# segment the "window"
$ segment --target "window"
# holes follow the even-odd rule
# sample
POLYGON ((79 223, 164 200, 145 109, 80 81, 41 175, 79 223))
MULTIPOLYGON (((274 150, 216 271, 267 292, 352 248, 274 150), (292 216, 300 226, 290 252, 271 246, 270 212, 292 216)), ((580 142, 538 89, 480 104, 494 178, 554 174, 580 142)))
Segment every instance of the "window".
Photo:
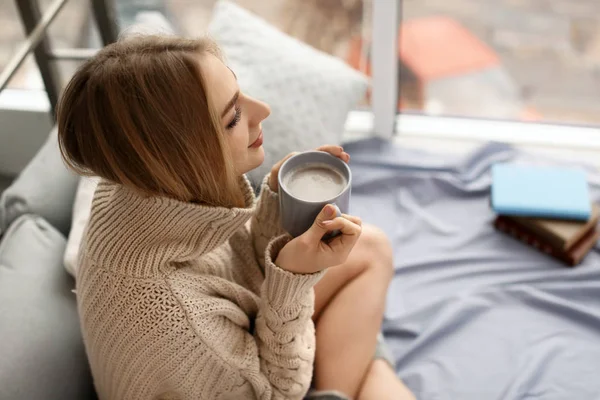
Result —
MULTIPOLYGON (((284 32, 343 60, 353 67, 374 76, 372 91, 357 108, 373 112, 351 113, 349 120, 362 131, 371 131, 389 137, 395 122, 398 131, 398 120, 420 124, 418 130, 430 132, 434 117, 445 117, 444 125, 468 116, 473 121, 544 122, 591 126, 596 134, 600 123, 600 2, 593 0, 328 0, 230 0, 258 15, 284 32), (398 22, 392 16, 398 11, 400 15, 398 22)), ((199 35, 206 31, 216 0, 106 0, 114 2, 120 27, 125 29, 137 22, 151 23, 164 17, 183 35, 199 35)), ((100 43, 91 14, 89 0, 68 0, 67 5, 51 26, 50 38, 55 48, 99 48, 100 43)), ((0 69, 4 66, 24 38, 14 0, 0 2, 0 20, 4 25, 0 46, 0 69)), ((43 88, 43 83, 31 56, 9 84, 13 88, 43 88)), ((70 77, 79 62, 57 61, 63 83, 70 77)), ((47 9, 52 0, 39 0, 42 10, 47 9)))
MULTIPOLYGON (((366 42, 362 39, 369 36, 371 0, 308 0, 304 1, 288 0, 237 0, 236 3, 263 18, 284 32, 301 40, 318 49, 340 58, 359 69, 366 71, 367 63, 361 53, 366 50, 366 42)), ((123 30, 138 22, 147 23, 158 20, 154 17, 159 13, 168 20, 180 34, 193 36, 200 35, 205 32, 211 17, 211 11, 217 0, 106 0, 114 4, 119 25, 123 30)), ((49 39, 53 47, 58 49, 77 48, 99 48, 100 43, 91 14, 90 0, 68 0, 65 5, 49 28, 49 39)), ((3 69, 25 39, 24 31, 16 5, 16 0, 0 2, 0 21, 4 24, 3 33, 0 39, 0 70, 3 69)), ((31 55, 8 85, 14 88, 43 89, 43 82, 31 55)), ((69 78, 79 62, 69 61, 57 61, 63 81, 69 78)), ((53 0, 37 0, 42 13, 47 10, 53 0)))
MULTIPOLYGON (((91 0, 67 0, 67 2, 50 26, 48 30, 48 38, 53 50, 84 49, 98 49, 102 47, 95 21, 92 17, 91 0)), ((68 82, 76 70, 83 61, 79 60, 64 60, 53 61, 57 67, 61 86, 64 87, 68 82)), ((46 9, 51 0, 38 0, 42 7, 42 12, 46 9)))
MULTIPOLYGON (((3 70, 11 58, 15 53, 25 38, 23 29, 16 6, 15 1, 4 1, 0 3, 0 20, 3 26, 0 38, 0 70, 3 70)), ((20 69, 9 83, 8 87, 13 88, 43 88, 43 84, 40 76, 34 61, 33 56, 30 55, 20 69)))
MULTIPOLYGON (((84 48, 96 48, 100 46, 100 42, 96 37, 95 27, 89 17, 91 13, 88 0, 68 0, 64 6, 50 26, 48 32, 48 38, 53 49, 84 48)), ((3 23, 3 33, 0 39, 0 71, 4 68, 23 43, 26 37, 15 0, 0 2, 0 19, 3 23)), ((22 65, 8 84, 9 89, 44 89, 44 84, 33 56, 31 54, 22 65)), ((80 62, 60 60, 54 62, 58 69, 60 82, 64 85, 72 75, 80 62)), ((53 0, 37 0, 42 15, 49 7, 53 0)))
POLYGON ((464 0, 401 0, 402 14, 399 30, 399 110, 434 115, 447 115, 506 119, 510 120, 591 124, 600 124, 600 3, 596 0, 506 0, 486 1, 464 0))
MULTIPOLYGON (((322 51, 340 58, 360 70, 366 71, 368 64, 360 54, 367 49, 363 46, 364 38, 369 36, 371 0, 238 0, 234 2, 264 19, 282 31, 322 51)), ((217 0, 115 0, 120 26, 126 29, 137 22, 149 22, 159 13, 166 17, 179 33, 191 36, 203 35, 210 21, 212 9, 217 0)), ((366 98, 362 106, 367 104, 366 98)))

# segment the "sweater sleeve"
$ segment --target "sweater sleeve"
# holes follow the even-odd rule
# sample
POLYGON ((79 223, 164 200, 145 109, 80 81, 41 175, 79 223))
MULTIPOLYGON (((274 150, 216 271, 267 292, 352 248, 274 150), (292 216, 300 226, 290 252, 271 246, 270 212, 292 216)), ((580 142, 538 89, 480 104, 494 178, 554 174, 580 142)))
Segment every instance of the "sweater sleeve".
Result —
MULTIPOLYGON (((219 298, 203 298, 201 318, 189 320, 199 344, 193 346, 195 355, 185 354, 180 357, 195 359, 193 368, 178 376, 171 382, 175 387, 190 381, 194 382, 194 387, 184 399, 258 399, 265 400, 302 399, 310 389, 315 352, 315 332, 312 316, 314 309, 314 286, 320 279, 323 273, 307 274, 294 274, 278 267, 273 263, 279 251, 289 239, 287 235, 276 238, 269 244, 266 256, 265 280, 262 285, 254 329, 243 311, 231 303, 219 298)), ((180 298, 180 303, 191 306, 194 301, 188 297, 187 301, 180 298)), ((195 312, 187 315, 199 315, 195 312)))
POLYGON ((261 292, 261 302, 257 318, 255 335, 260 354, 260 368, 271 383, 276 398, 302 398, 308 390, 311 382, 316 345, 315 340, 315 331, 312 317, 314 310, 314 285, 322 278, 323 272, 312 274, 295 274, 277 267, 274 262, 280 249, 289 241, 289 236, 283 235, 272 241, 267 248, 266 257, 265 279, 261 292))
POLYGON ((265 251, 269 243, 272 239, 285 233, 280 224, 279 198, 278 194, 272 191, 268 184, 269 174, 264 177, 261 187, 261 193, 258 199, 256 209, 251 221, 250 229, 254 248, 256 256, 263 269, 265 268, 264 259, 265 261, 265 251))

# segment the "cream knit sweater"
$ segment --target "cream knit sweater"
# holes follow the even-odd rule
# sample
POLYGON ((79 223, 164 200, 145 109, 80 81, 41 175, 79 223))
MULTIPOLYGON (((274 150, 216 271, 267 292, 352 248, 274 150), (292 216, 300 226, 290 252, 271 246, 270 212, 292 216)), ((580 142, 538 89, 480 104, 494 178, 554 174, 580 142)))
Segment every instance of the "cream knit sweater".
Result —
POLYGON ((262 194, 256 204, 251 188, 245 178, 241 181, 246 193, 246 207, 230 209, 191 204, 161 197, 143 197, 120 185, 101 181, 94 197, 91 216, 82 250, 77 281, 77 298, 84 340, 97 391, 101 400, 170 399, 301 399, 310 387, 315 349, 314 326, 311 319, 314 305, 314 286, 323 274, 294 274, 278 268, 273 262, 288 238, 280 233, 277 197, 263 182, 262 194))

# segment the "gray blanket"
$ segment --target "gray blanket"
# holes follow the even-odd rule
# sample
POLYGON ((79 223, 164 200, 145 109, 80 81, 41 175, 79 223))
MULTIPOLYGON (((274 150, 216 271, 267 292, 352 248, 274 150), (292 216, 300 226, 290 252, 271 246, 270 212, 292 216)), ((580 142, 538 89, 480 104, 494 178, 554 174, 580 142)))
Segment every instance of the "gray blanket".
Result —
MULTIPOLYGON (((466 157, 449 157, 406 149, 372 139, 345 145, 352 157, 353 185, 352 212, 386 231, 394 245, 395 275, 389 291, 384 326, 384 333, 395 356, 397 372, 419 399, 458 399, 463 400, 512 399, 600 399, 600 246, 591 252, 580 266, 571 269, 509 237, 495 231, 492 225, 495 216, 489 206, 490 166, 496 162, 558 164, 550 160, 522 153, 507 145, 491 143, 466 157)), ((588 168, 593 201, 600 199, 600 178, 596 170, 588 168)))

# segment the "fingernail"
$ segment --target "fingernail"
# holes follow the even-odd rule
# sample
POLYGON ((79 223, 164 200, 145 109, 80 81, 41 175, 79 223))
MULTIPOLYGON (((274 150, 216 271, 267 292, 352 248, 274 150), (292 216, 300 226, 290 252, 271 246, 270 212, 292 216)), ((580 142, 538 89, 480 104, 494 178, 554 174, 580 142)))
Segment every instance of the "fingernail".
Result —
POLYGON ((330 206, 330 205, 326 207, 325 214, 328 217, 330 217, 334 215, 334 210, 333 206, 330 206))
POLYGON ((327 221, 323 221, 323 225, 328 226, 332 224, 334 222, 331 220, 325 220, 327 221))

